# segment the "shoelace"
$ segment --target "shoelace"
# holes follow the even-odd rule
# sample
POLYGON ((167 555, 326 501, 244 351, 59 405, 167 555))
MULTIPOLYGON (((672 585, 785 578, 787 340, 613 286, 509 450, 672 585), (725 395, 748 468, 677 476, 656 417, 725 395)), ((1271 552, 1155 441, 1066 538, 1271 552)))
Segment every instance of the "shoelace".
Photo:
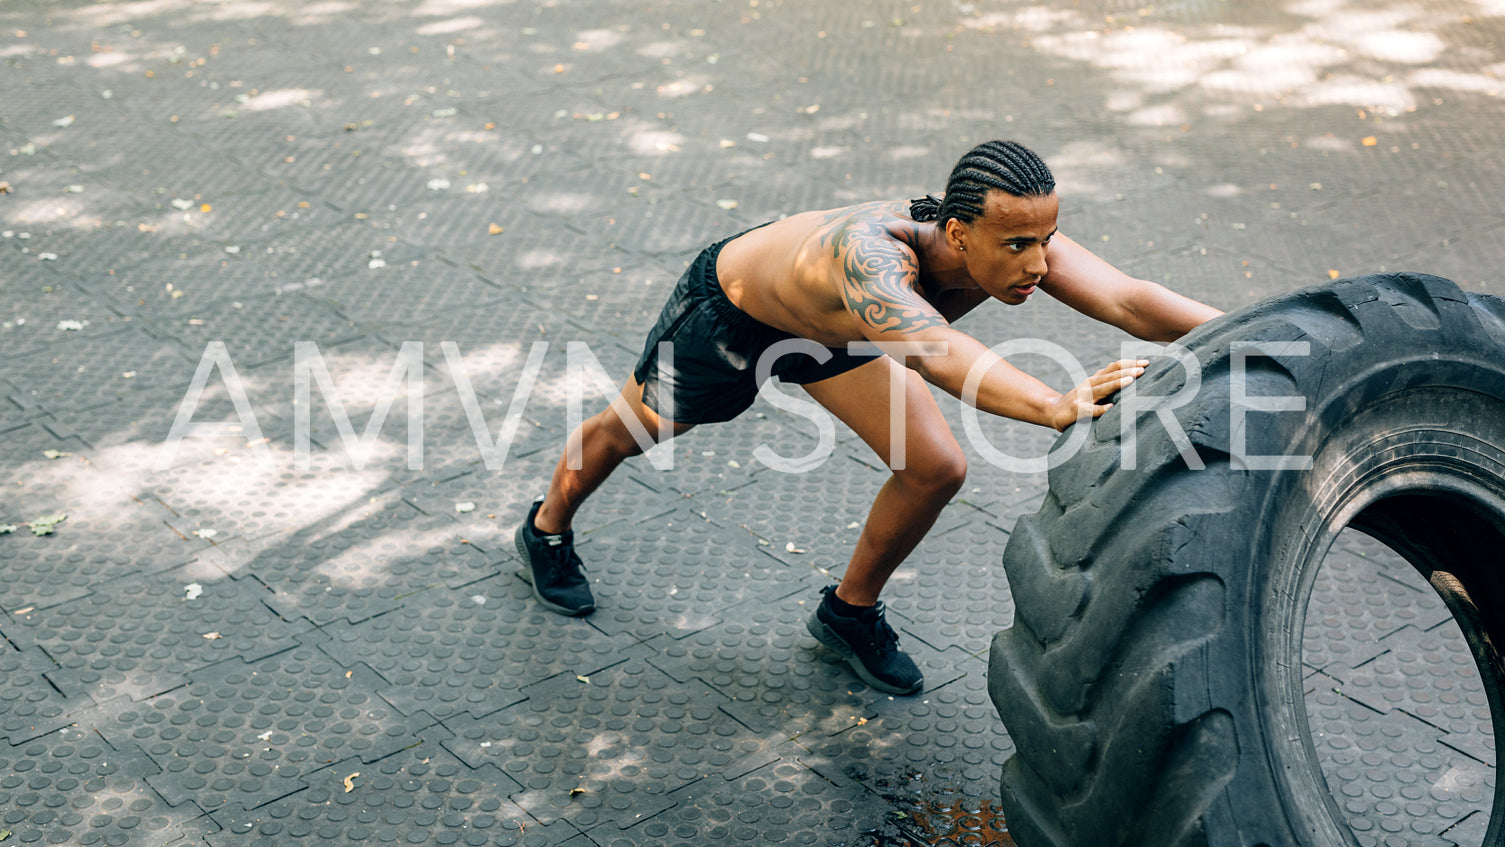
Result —
POLYGON ((896 633, 887 623, 885 618, 880 616, 874 620, 873 646, 878 655, 885 655, 895 650, 898 640, 896 633))
POLYGON ((561 572, 572 566, 582 571, 586 569, 583 562, 575 551, 573 545, 564 543, 562 535, 545 535, 540 537, 545 543, 543 547, 551 553, 550 569, 555 572, 561 572))

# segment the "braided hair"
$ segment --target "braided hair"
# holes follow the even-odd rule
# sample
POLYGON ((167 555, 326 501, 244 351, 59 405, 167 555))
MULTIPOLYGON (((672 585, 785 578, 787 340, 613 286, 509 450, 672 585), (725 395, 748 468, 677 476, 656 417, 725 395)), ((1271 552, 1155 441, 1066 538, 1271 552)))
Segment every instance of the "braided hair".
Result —
POLYGON ((995 189, 1019 197, 1046 196, 1055 192, 1055 180, 1050 170, 1037 154, 1017 142, 996 140, 978 145, 960 159, 951 172, 943 198, 928 195, 911 201, 910 217, 917 222, 936 221, 943 225, 952 217, 969 224, 984 213, 984 201, 987 191, 995 189))

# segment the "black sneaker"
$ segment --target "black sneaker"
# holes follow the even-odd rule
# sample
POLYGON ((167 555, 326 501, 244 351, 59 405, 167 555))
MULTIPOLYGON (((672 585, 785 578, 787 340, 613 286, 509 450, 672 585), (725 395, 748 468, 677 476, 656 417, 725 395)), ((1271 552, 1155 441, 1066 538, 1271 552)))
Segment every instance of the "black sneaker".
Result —
POLYGON ((922 674, 910 657, 898 649, 898 637, 886 622, 882 602, 855 619, 838 615, 832 610, 830 600, 834 594, 835 586, 828 586, 821 591, 825 596, 808 621, 807 628, 817 640, 847 660, 858 676, 874 688, 894 694, 907 695, 919 692, 923 685, 922 674))
POLYGON ((559 535, 543 535, 535 528, 534 521, 543 500, 541 496, 532 505, 524 522, 515 531, 515 544, 519 554, 528 564, 526 574, 540 603, 551 611, 568 616, 583 616, 595 611, 594 599, 587 580, 583 573, 583 564, 573 548, 573 532, 568 530, 559 535))

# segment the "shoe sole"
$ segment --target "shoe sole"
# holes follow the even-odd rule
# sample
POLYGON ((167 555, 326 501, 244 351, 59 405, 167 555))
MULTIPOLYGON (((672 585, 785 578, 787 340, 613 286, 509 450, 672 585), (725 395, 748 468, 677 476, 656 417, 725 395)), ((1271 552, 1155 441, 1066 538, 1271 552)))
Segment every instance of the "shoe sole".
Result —
POLYGON ((843 658, 860 678, 870 686, 888 693, 898 695, 912 695, 923 689, 923 679, 910 688, 904 689, 874 677, 856 657, 854 652, 839 635, 813 613, 807 622, 807 629, 817 641, 843 658))
POLYGON ((522 535, 525 527, 520 525, 514 535, 515 546, 525 565, 520 571, 520 575, 530 586, 535 597, 539 603, 547 609, 561 615, 573 617, 581 617, 591 614, 595 609, 594 605, 585 606, 579 609, 571 609, 552 602, 545 598, 538 589, 531 571, 531 556, 522 535))

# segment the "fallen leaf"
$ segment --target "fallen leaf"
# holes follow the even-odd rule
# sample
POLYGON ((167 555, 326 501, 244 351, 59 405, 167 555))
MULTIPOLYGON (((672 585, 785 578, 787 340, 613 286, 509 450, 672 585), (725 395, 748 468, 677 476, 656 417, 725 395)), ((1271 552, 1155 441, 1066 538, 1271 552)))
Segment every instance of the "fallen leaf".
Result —
POLYGON ((52 534, 54 530, 55 525, 66 519, 66 514, 60 513, 54 515, 38 518, 29 523, 28 526, 36 536, 42 536, 52 534))
POLYGON ((196 536, 207 540, 211 539, 217 535, 217 531, 213 529, 197 529, 192 534, 196 536))
POLYGON ((18 525, 0 524, 0 534, 12 533, 19 529, 18 525))
POLYGON ((488 229, 488 233, 493 236, 501 234, 505 231, 503 227, 495 223, 491 223, 488 229))
POLYGON ((203 591, 203 587, 197 583, 191 583, 185 587, 185 601, 190 601, 195 599, 201 595, 203 591))
POLYGON ((221 638, 221 634, 217 631, 204 634, 202 637, 207 640, 217 640, 221 638))
POLYGON ((13 189, 10 183, 4 181, 0 181, 0 194, 6 194, 11 193, 13 189))
POLYGON ((349 793, 353 791, 354 787, 354 779, 360 775, 360 772, 354 772, 344 778, 343 782, 344 784, 345 793, 349 793))
POLYGON ((584 684, 591 684, 588 676, 577 675, 576 680, 584 684))
POLYGON ((1374 136, 1364 137, 1361 142, 1364 147, 1372 147, 1378 144, 1377 138, 1374 136))
POLYGON ((473 511, 476 507, 474 503, 466 501, 468 502, 459 502, 455 504, 456 513, 468 513, 473 511))
POLYGON ((721 209, 730 211, 738 207, 738 201, 731 199, 723 199, 717 201, 717 204, 721 209))
POLYGON ((43 452, 44 458, 53 459, 74 455, 70 453, 50 449, 43 452))
POLYGON ((273 734, 273 730, 268 730, 263 733, 257 736, 258 740, 266 741, 270 739, 273 734))
POLYGON ((1337 279, 1340 275, 1340 271, 1333 269, 1329 269, 1328 274, 1330 279, 1337 279))
POLYGON ((179 198, 171 201, 170 203, 173 207, 182 211, 186 211, 192 208, 192 201, 185 199, 179 198))
POLYGON ((61 128, 65 128, 70 126, 74 123, 75 117, 71 114, 65 117, 52 121, 53 125, 61 128))
POLYGON ((586 789, 580 787, 576 787, 571 789, 569 793, 570 797, 575 797, 580 795, 586 793, 586 789))

